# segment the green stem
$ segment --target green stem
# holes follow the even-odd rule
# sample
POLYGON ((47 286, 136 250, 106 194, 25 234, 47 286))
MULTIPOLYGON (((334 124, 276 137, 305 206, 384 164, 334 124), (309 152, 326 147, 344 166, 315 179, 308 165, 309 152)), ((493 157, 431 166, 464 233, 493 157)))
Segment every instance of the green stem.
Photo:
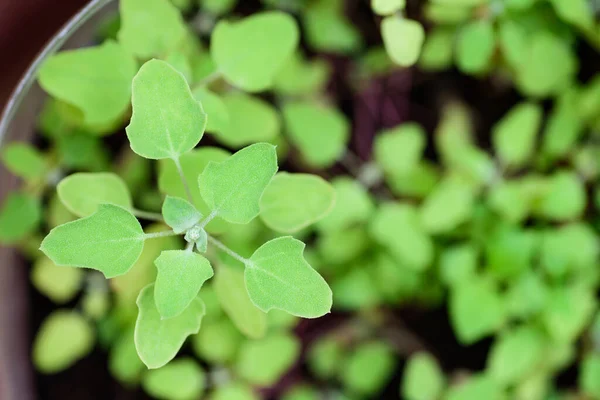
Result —
POLYGON ((208 236, 208 241, 230 256, 244 264, 248 264, 249 260, 248 260, 237 253, 215 238, 211 236, 208 236))
POLYGON ((212 211, 212 212, 198 224, 198 226, 200 229, 204 229, 208 223, 210 223, 217 215, 217 211, 212 211))
POLYGON ((149 239, 160 238, 164 237, 177 236, 178 234, 171 230, 170 231, 166 231, 154 233, 147 233, 143 236, 145 240, 149 239))
POLYGON ((163 220, 162 215, 158 213, 149 212, 140 210, 134 208, 130 210, 135 216, 141 219, 152 221, 162 222, 163 220))
POLYGON ((187 196, 190 203, 194 204, 193 196, 184 174, 180 161, 178 157, 174 157, 173 160, 175 164, 180 177, 185 190, 187 196))

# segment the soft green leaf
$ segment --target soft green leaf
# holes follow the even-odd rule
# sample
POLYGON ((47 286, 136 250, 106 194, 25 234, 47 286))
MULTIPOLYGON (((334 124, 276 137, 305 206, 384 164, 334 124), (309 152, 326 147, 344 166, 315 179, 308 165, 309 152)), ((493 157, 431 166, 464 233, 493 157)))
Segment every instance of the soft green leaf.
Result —
POLYGON ((32 353, 33 361, 37 369, 43 373, 48 374, 56 373, 68 368, 84 357, 92 350, 94 343, 94 331, 91 325, 79 314, 73 311, 59 310, 52 313, 43 321, 34 341, 32 353))
POLYGON ((586 355, 581 364, 579 375, 579 386, 584 394, 588 395, 591 398, 600 398, 600 355, 591 353, 586 355))
POLYGON ((265 335, 267 327, 267 321, 266 314, 256 307, 252 302, 247 292, 244 280, 244 275, 241 271, 222 265, 217 270, 214 284, 214 288, 220 303, 226 313, 238 329, 247 336, 251 338, 260 338, 265 335))
POLYGON ((75 170, 97 172, 109 170, 110 168, 109 152, 100 137, 90 135, 87 131, 77 131, 70 134, 59 136, 57 140, 57 150, 59 161, 63 167, 75 170))
POLYGON ((57 192, 59 197, 62 202, 71 212, 80 217, 86 217, 95 213, 101 204, 111 204, 121 206, 127 209, 132 209, 132 200, 128 188, 121 178, 115 174, 111 173, 77 173, 67 177, 60 182, 57 187, 57 192))
MULTIPOLYGON (((395 304, 405 299, 411 299, 420 296, 425 275, 400 263, 387 254, 382 252, 377 257, 374 261, 376 265, 367 265, 365 269, 367 270, 371 280, 375 283, 378 293, 377 297, 380 297, 387 302, 395 304), (369 270, 374 267, 374 270, 369 270)), ((335 297, 337 295, 335 286, 337 282, 333 283, 334 296, 334 303, 337 307, 338 301, 335 297)))
POLYGON ((40 200, 25 193, 13 192, 7 195, 0 211, 0 243, 5 244, 13 244, 25 238, 36 230, 42 218, 42 210, 40 200))
POLYGON ((526 57, 526 53, 528 49, 529 38, 528 33, 524 27, 511 19, 504 19, 499 21, 498 30, 498 40, 500 48, 505 59, 512 68, 519 70, 526 57))
POLYGON ((145 287, 140 293, 137 302, 139 311, 135 328, 135 342, 138 353, 145 365, 150 369, 161 368, 174 358, 188 336, 197 333, 200 329, 202 319, 205 314, 205 305, 198 297, 194 299, 184 312, 173 318, 163 320, 157 308, 154 293, 154 284, 145 287))
POLYGON ((550 335, 556 342, 567 343, 574 340, 591 320, 596 307, 594 294, 584 288, 564 286, 559 286, 554 288, 549 292, 548 299, 542 315, 542 321, 550 335))
MULTIPOLYGON (((440 25, 456 25, 465 23, 472 18, 472 9, 469 7, 462 4, 456 5, 452 4, 448 1, 441 1, 437 2, 427 2, 424 9, 425 18, 428 20, 440 25)), ((487 3, 487 0, 474 0, 481 3, 487 3)))
POLYGON ((52 261, 44 257, 40 257, 35 263, 31 272, 31 280, 36 289, 51 299, 54 303, 61 304, 65 303, 71 300, 82 287, 83 273, 80 269, 60 267, 55 265, 52 261))
POLYGON ((231 382, 226 385, 217 387, 210 398, 210 400, 258 400, 261 398, 256 394, 254 393, 251 387, 246 385, 242 383, 231 382))
POLYGON ((156 259, 155 263, 158 273, 154 289, 154 296, 157 309, 162 319, 169 319, 177 316, 184 312, 190 304, 197 296, 200 289, 205 282, 213 276, 213 270, 208 260, 200 254, 191 251, 179 250, 173 250, 171 251, 163 251, 160 256, 156 259))
POLYGON ((372 219, 369 228, 372 237, 379 243, 386 247, 393 256, 400 262, 413 269, 421 271, 427 269, 433 260, 434 252, 432 240, 425 232, 420 221, 417 211, 413 206, 407 204, 393 203, 388 203, 382 205, 372 219))
POLYGON ((540 261, 541 265, 550 276, 559 278, 563 277, 570 272, 579 272, 587 268, 594 268, 600 252, 600 245, 597 240, 597 236, 594 230, 590 226, 583 224, 572 224, 545 231, 542 236, 542 243, 540 253, 540 261))
POLYGON ((453 53, 453 49, 455 38, 455 30, 452 28, 440 27, 436 27, 427 34, 423 47, 419 61, 419 66, 424 69, 436 71, 448 68, 452 65, 453 53))
POLYGON ((232 122, 226 105, 222 98, 202 86, 193 90, 193 94, 196 100, 197 100, 202 104, 208 119, 206 130, 213 133, 220 133, 228 129, 231 122, 232 122))
POLYGON ((349 54, 359 49, 363 44, 362 36, 358 30, 353 24, 345 15, 343 7, 345 2, 338 0, 320 0, 312 2, 306 9, 303 14, 303 26, 306 32, 306 40, 311 48, 320 52, 340 54, 349 54))
POLYGON ((392 129, 384 131, 377 135, 374 142, 374 156, 377 163, 387 174, 408 174, 420 162, 426 145, 426 136, 424 131, 419 124, 411 123, 407 123, 392 129))
MULTIPOLYGON (((98 290, 89 290, 84 293, 81 299, 81 308, 85 316, 93 320, 99 320, 104 317, 105 317, 111 305, 108 291, 98 290)), ((74 268, 68 268, 75 270, 74 268)))
POLYGON ((211 38, 211 54, 216 63, 219 70, 230 83, 250 92, 257 92, 270 88, 276 75, 297 47, 299 39, 299 31, 295 21, 290 15, 275 11, 258 13, 235 22, 221 20, 214 29, 211 38))
POLYGON ((579 115, 579 111, 573 93, 565 96, 554 108, 548 119, 547 123, 544 130, 542 148, 545 154, 553 158, 564 157, 574 148, 583 132, 583 125, 579 115))
POLYGON ((108 278, 112 278, 124 274, 129 271, 141 254, 144 246, 144 233, 141 226, 135 217, 128 211, 118 206, 103 204, 91 216, 56 227, 48 234, 42 243, 40 248, 57 266, 66 266, 88 268, 99 270, 108 278))
POLYGON ((310 103, 301 103, 297 102, 284 105, 283 112, 287 133, 292 143, 297 146, 303 157, 311 166, 319 168, 328 167, 337 161, 345 151, 350 134, 350 125, 345 116, 335 109, 324 107, 310 103))
POLYGON ((284 65, 275 78, 274 83, 274 90, 284 95, 295 96, 308 95, 319 92, 326 84, 331 71, 329 66, 326 61, 319 59, 312 61, 305 60, 299 53, 295 53, 284 65))
MULTIPOLYGON (((225 150, 219 148, 206 146, 192 151, 183 155, 179 160, 184 177, 191 192, 194 206, 204 215, 210 214, 210 210, 202 198, 198 184, 198 177, 204 170, 210 161, 219 162, 226 160, 230 154, 225 150)), ((158 186, 161 192, 175 197, 186 198, 187 194, 184 185, 173 160, 162 160, 159 164, 159 169, 158 186)), ((218 217, 211 221, 206 227, 209 232, 222 232, 226 225, 224 221, 218 217)))
POLYGON ((290 334, 284 333, 278 333, 267 336, 263 339, 245 342, 242 346, 235 366, 235 370, 240 377, 253 384, 260 386, 270 386, 276 383, 293 364, 300 355, 300 350, 301 346, 298 340, 290 334))
POLYGON ((262 310, 266 312, 272 309, 279 309, 300 317, 309 318, 316 318, 328 313, 332 305, 332 292, 325 280, 303 259, 304 243, 291 237, 282 237, 267 242, 257 250, 246 263, 245 276, 246 287, 253 303, 262 310))
POLYGON ((344 275, 336 278, 333 282, 331 288, 333 292, 333 301, 336 309, 353 311, 363 309, 370 309, 380 304, 382 299, 378 289, 375 283, 373 271, 365 268, 358 267, 353 269, 344 275))
POLYGON ((494 284, 488 279, 474 277, 451 288, 449 304, 449 309, 450 319, 456 335, 459 341, 464 344, 471 344, 499 329, 504 320, 505 314, 505 309, 503 299, 494 284))
POLYGON ((530 231, 525 231, 512 228, 502 229, 489 235, 489 239, 486 245, 487 266, 490 271, 496 278, 509 280, 517 278, 520 274, 530 269, 538 247, 538 241, 536 235, 530 231))
POLYGON ((543 363, 546 343, 544 335, 535 328, 526 326, 507 332, 495 341, 491 349, 487 364, 487 369, 490 375, 499 383, 503 385, 509 385, 517 383, 521 380, 523 376, 527 376, 533 372, 543 363))
POLYGON ((296 232, 324 218, 335 205, 336 195, 332 186, 326 181, 316 175, 279 173, 271 181, 263 193, 260 202, 260 217, 267 226, 279 232, 290 233, 296 232))
POLYGON ((351 391, 364 396, 371 397, 381 390, 391 377, 395 366, 395 358, 392 350, 388 345, 383 342, 367 342, 359 346, 348 357, 343 366, 340 377, 343 385, 351 391))
POLYGON ((371 0, 371 7, 376 14, 383 16, 391 15, 405 8, 406 6, 406 0, 371 0))
POLYGON ((162 209, 162 214, 165 220, 165 223, 171 227, 175 233, 180 234, 185 232, 202 220, 202 214, 191 204, 188 201, 178 197, 166 196, 162 209))
POLYGON ((503 400, 506 398, 503 393, 498 383, 495 382, 491 377, 484 375, 474 375, 465 382, 453 387, 449 390, 443 400, 480 400, 484 399, 489 400, 503 400))
POLYGON ((133 80, 133 92, 132 99, 133 111, 131 122, 126 130, 133 151, 146 158, 152 159, 177 158, 195 147, 202 137, 207 123, 207 118, 202 106, 193 96, 184 76, 164 61, 152 60, 143 65, 133 80))
POLYGON ((385 178, 386 182, 390 187, 393 193, 403 196, 422 198, 427 196, 435 189, 440 177, 440 173, 437 166, 433 163, 426 161, 415 164, 414 168, 405 174, 388 174, 385 178))
POLYGON ((192 400, 201 398, 206 384, 206 378, 204 370, 191 358, 184 358, 175 360, 159 369, 151 370, 145 374, 141 383, 144 390, 154 398, 168 400, 192 400))
POLYGON ((476 271, 478 264, 478 252, 476 247, 469 243, 445 247, 440 256, 439 263, 439 271, 442 282, 449 286, 454 286, 465 280, 468 280, 476 271))
POLYGON ((459 8, 464 7, 472 7, 485 4, 487 3, 487 0, 432 0, 433 3, 442 5, 447 6, 459 8))
POLYGON ((225 14, 232 10, 235 6, 238 0, 200 0, 200 5, 203 10, 207 10, 208 12, 217 16, 225 14))
POLYGON ((85 123, 91 125, 100 125, 112 123, 124 114, 129 105, 131 94, 131 81, 135 73, 136 66, 135 61, 129 53, 120 45, 110 40, 100 46, 61 52, 48 58, 42 65, 39 72, 39 83, 49 94, 78 108, 83 112, 85 123))
POLYGON ((520 103, 512 108, 493 128, 492 138, 494 146, 498 156, 503 164, 509 167, 518 168, 523 166, 529 161, 533 154, 537 134, 542 120, 543 112, 541 107, 534 103, 520 103))
POLYGON ((368 248, 371 243, 367 234, 363 226, 349 227, 345 229, 328 232, 321 234, 318 238, 317 245, 322 261, 328 264, 334 264, 345 265, 360 255, 368 248))
POLYGON ((512 282, 506 294, 507 304, 507 308, 510 315, 519 318, 525 318, 538 313, 543 309, 548 297, 548 288, 541 275, 530 271, 523 274, 514 282, 512 282))
POLYGON ((472 187, 459 179, 450 177, 438 184, 436 188, 426 199, 420 210, 420 216, 423 227, 426 231, 432 234, 437 234, 447 232, 457 228, 462 224, 468 221, 472 214, 475 200, 475 194, 472 187))
POLYGON ((412 66, 418 61, 425 38, 425 32, 423 27, 419 22, 398 16, 391 16, 384 18, 381 24, 381 32, 384 44, 390 58, 397 64, 404 67, 412 66))
POLYGON ((486 71, 490 66, 495 50, 495 34, 492 22, 484 19, 481 19, 467 24, 460 28, 457 34, 456 55, 456 60, 458 68, 465 73, 470 74, 480 74, 486 71))
POLYGON ((585 0, 572 0, 567 3, 560 0, 550 0, 550 2, 553 6, 558 16, 565 21, 574 25, 579 28, 592 33, 595 23, 593 6, 585 0))
POLYGON ((140 359, 135 348, 134 333, 133 327, 127 329, 117 338, 111 348, 108 359, 108 368, 112 376, 122 383, 131 384, 137 384, 141 375, 142 371, 146 369, 143 363, 140 359))
POLYGON ((343 344, 334 336, 324 336, 317 339, 310 347, 307 356, 307 363, 312 373, 322 380, 330 379, 336 375, 343 364, 343 360, 345 355, 343 344))
POLYGON ((254 143, 264 141, 272 141, 280 134, 280 120, 276 110, 273 106, 260 98, 239 92, 226 94, 223 98, 223 102, 229 116, 229 124, 219 131, 215 133, 216 138, 221 142, 229 146, 237 148, 254 143))
POLYGON ((587 197, 584 184, 579 176, 573 172, 568 170, 560 170, 549 178, 548 187, 537 205, 535 211, 540 215, 551 220, 562 221, 575 219, 582 215, 585 209, 587 201, 587 197))
POLYGON ((282 400, 317 400, 321 399, 319 390, 308 386, 297 386, 286 392, 282 397, 282 400))
POLYGON ((2 150, 1 159, 6 168, 13 174, 28 181, 35 181, 43 179, 48 173, 49 166, 43 154, 34 147, 26 143, 13 142, 6 145, 2 150))
POLYGON ((405 368, 401 389, 401 393, 404 399, 409 400, 432 400, 440 398, 445 385, 445 379, 443 372, 435 359, 427 353, 418 353, 410 357, 405 368))
POLYGON ((206 321, 198 334, 193 337, 193 347, 197 356, 210 363, 219 364, 228 364, 233 361, 244 338, 237 328, 225 317, 215 321, 206 321))
POLYGON ((118 35, 118 39, 129 52, 142 59, 146 59, 167 54, 181 43, 188 31, 178 9, 167 0, 123 0, 119 2, 120 8, 121 25, 118 35))
POLYGON ((374 203, 367 190, 359 183, 352 179, 345 177, 339 177, 332 180, 331 183, 335 191, 335 195, 336 201, 330 213, 323 219, 317 222, 316 226, 319 231, 326 232, 340 231, 352 226, 362 224, 368 220, 374 210, 374 203))
POLYGON ((260 213, 259 201, 263 192, 277 171, 277 158, 274 146, 266 143, 259 143, 244 148, 222 162, 209 162, 198 179, 201 195, 211 212, 229 222, 241 224, 248 223, 260 213))
POLYGON ((178 51, 174 51, 170 53, 164 59, 166 62, 183 75, 188 83, 191 83, 193 78, 192 75, 192 68, 190 60, 188 56, 182 52, 178 51))

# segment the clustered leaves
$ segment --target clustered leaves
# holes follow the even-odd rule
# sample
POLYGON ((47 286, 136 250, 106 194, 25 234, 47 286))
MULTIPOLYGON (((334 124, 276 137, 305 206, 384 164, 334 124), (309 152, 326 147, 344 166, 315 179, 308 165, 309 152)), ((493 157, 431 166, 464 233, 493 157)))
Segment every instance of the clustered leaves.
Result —
POLYGON ((108 369, 121 383, 140 386, 158 399, 192 400, 209 393, 212 400, 259 399, 258 388, 273 387, 296 365, 304 362, 311 377, 275 394, 285 400, 380 398, 402 362, 402 384, 393 391, 406 400, 561 400, 600 397, 600 338, 597 213, 600 204, 597 132, 600 107, 600 77, 582 81, 580 54, 599 45, 593 11, 586 0, 429 0, 415 5, 404 0, 370 0, 373 15, 366 18, 380 30, 380 43, 364 37, 344 0, 262 0, 266 10, 241 18, 236 0, 119 0, 119 15, 104 26, 100 45, 57 53, 42 64, 37 78, 49 96, 37 124, 47 146, 43 151, 25 143, 5 143, 0 156, 6 168, 24 182, 19 190, 7 196, 0 212, 0 243, 18 246, 32 261, 31 282, 57 305, 78 304, 52 312, 43 322, 33 346, 32 358, 39 371, 50 374, 68 368, 98 345, 108 352, 108 369), (354 61, 338 79, 360 95, 413 64, 425 72, 455 69, 475 83, 485 79, 517 101, 508 108, 499 103, 489 133, 479 122, 478 104, 467 106, 452 93, 437 100, 439 117, 433 130, 412 121, 380 128, 372 143, 371 159, 365 163, 349 149, 353 130, 360 124, 347 119, 348 107, 325 91, 335 66, 334 58, 354 61), (440 348, 446 341, 422 342, 397 318, 405 308, 445 310, 456 340, 468 355, 470 345, 490 348, 481 371, 452 370, 440 348), (339 326, 312 335, 311 325, 294 330, 300 318, 318 318, 332 311, 340 311, 339 326), (564 390, 554 378, 578 362, 578 389, 564 390), (203 365, 189 355, 177 356, 186 344, 203 365), (335 54, 322 60, 312 54, 335 54))

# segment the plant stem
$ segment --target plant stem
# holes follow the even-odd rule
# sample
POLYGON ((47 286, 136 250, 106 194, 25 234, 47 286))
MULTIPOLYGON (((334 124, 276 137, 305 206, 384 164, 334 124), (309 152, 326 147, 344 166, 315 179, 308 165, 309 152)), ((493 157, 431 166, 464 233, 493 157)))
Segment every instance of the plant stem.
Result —
POLYGON ((160 238, 164 237, 177 236, 178 234, 171 230, 167 231, 166 231, 154 233, 147 233, 143 236, 145 240, 149 239, 160 238))
POLYGON ((195 244, 194 242, 189 242, 186 247, 186 251, 190 252, 194 250, 193 249, 195 244))
POLYGON ((217 211, 213 211, 201 221, 200 222, 198 225, 200 229, 204 229, 208 223, 210 223, 217 215, 217 211))
POLYGON ((190 203, 194 202, 193 198, 192 193, 185 177, 180 161, 178 157, 174 157, 173 160, 175 164, 177 169, 183 185, 187 196, 190 203))
POLYGON ((237 253, 215 238, 209 235, 208 237, 208 241, 232 257, 244 264, 248 264, 249 260, 248 260, 237 253))
POLYGON ((140 210, 134 208, 130 210, 136 217, 146 220, 161 222, 163 221, 162 215, 158 213, 149 212, 140 210))

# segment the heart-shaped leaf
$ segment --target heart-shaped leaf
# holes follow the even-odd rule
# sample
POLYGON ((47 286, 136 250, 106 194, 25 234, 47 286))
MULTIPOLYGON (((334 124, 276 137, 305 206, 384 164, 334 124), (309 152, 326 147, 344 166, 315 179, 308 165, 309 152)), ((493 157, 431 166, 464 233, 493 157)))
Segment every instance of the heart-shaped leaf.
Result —
POLYGON ((137 352, 144 364, 150 369, 160 368, 174 358, 188 336, 199 332, 202 319, 205 314, 205 305, 199 297, 195 298, 185 311, 176 317, 164 320, 160 315, 156 306, 154 294, 154 284, 150 284, 141 291, 137 300, 137 305, 139 310, 134 333, 137 352))
POLYGON ((201 255, 192 251, 178 250, 173 250, 162 252, 155 262, 158 272, 154 290, 154 295, 157 309, 162 319, 169 319, 177 316, 181 314, 197 296, 204 282, 213 277, 213 271, 209 261, 201 255))
POLYGON ((332 304, 332 292, 326 282, 308 263, 303 256, 305 244, 298 240, 291 237, 282 237, 270 241, 261 246, 250 258, 246 264, 245 277, 247 289, 251 299, 255 305, 265 312, 275 309, 279 309, 300 317, 309 318, 317 318, 330 312, 332 304))
POLYGON ((91 216, 56 227, 49 233, 43 241, 40 248, 54 263, 60 266, 69 266, 95 269, 100 271, 109 279, 126 273, 138 259, 143 249, 145 236, 141 226, 137 219, 129 212, 119 206, 104 204, 91 216))
POLYGON ((193 96, 184 76, 164 61, 152 60, 143 65, 133 80, 133 92, 132 99, 133 111, 131 122, 126 130, 133 151, 146 158, 153 159, 163 159, 167 158, 178 159, 180 155, 193 149, 198 143, 202 137, 207 123, 207 118, 202 106, 193 96))
POLYGON ((80 217, 85 217, 90 215, 97 211, 98 207, 102 204, 112 204, 121 206, 128 209, 132 209, 132 200, 127 186, 120 177, 112 173, 77 173, 64 178, 57 186, 57 190, 59 198, 69 211, 80 217))

